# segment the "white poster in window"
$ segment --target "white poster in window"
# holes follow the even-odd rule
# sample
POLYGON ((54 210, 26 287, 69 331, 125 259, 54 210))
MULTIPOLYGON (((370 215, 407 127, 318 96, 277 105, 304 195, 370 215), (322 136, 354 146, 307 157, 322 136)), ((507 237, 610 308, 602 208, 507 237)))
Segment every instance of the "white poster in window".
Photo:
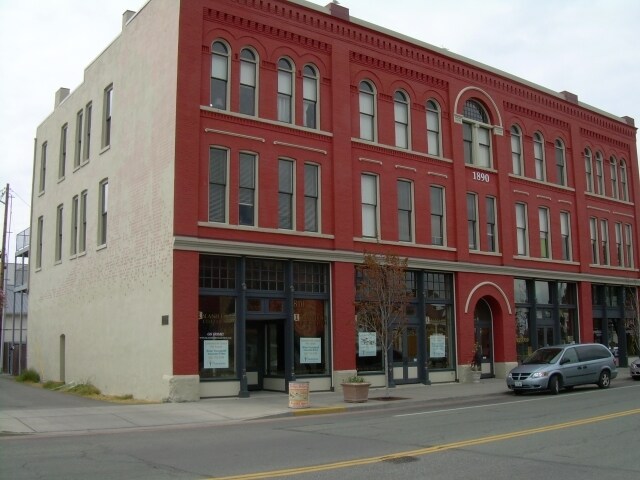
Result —
POLYGON ((376 356, 377 352, 376 347, 376 332, 358 332, 358 343, 359 347, 358 354, 361 357, 365 357, 376 356))
POLYGON ((446 357, 446 339, 445 335, 439 334, 434 334, 429 337, 430 341, 430 345, 429 354, 430 358, 441 358, 446 357))
POLYGON ((229 340, 205 340, 203 343, 203 368, 229 368, 229 340))
POLYGON ((313 337, 312 338, 304 337, 300 337, 300 364, 317 364, 321 363, 321 339, 313 337))

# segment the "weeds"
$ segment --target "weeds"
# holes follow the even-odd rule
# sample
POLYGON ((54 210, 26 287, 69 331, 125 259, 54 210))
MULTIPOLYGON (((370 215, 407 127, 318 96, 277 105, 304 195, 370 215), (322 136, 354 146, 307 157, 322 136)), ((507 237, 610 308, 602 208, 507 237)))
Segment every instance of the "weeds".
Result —
POLYGON ((15 379, 19 382, 39 383, 40 381, 40 376, 38 372, 32 369, 28 369, 24 371, 15 379))

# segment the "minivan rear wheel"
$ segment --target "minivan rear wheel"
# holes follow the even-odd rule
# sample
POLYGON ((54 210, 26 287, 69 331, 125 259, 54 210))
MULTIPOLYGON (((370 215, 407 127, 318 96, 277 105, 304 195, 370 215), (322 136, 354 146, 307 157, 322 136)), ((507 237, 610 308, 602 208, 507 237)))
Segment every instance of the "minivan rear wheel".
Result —
POLYGON ((609 387, 610 385, 611 380, 610 373, 606 370, 605 370, 601 372, 598 382, 598 387, 604 389, 609 387))
POLYGON ((560 391, 560 384, 559 379, 557 375, 553 375, 549 380, 548 386, 549 390, 552 395, 558 395, 560 391))

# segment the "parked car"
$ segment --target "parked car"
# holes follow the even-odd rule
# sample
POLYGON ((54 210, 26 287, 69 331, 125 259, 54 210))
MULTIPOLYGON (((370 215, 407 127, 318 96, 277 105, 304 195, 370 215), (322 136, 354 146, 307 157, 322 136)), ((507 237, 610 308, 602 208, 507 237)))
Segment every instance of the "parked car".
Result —
POLYGON ((640 378, 640 358, 632 362, 629 367, 631 377, 635 380, 639 380, 640 378))
POLYGON ((509 372, 506 381, 508 388, 517 394, 525 392, 547 390, 554 395, 559 393, 561 389, 570 389, 577 385, 596 384, 601 388, 608 388, 612 379, 617 377, 617 369, 615 359, 610 350, 601 344, 571 344, 545 347, 537 350, 516 367, 509 372))

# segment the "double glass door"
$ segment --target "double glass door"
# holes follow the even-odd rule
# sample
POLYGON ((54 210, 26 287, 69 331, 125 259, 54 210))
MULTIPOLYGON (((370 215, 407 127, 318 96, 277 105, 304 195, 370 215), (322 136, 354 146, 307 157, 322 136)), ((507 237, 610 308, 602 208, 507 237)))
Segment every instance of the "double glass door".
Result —
POLYGON ((264 390, 264 378, 284 378, 285 374, 284 324, 284 320, 261 320, 259 321, 247 321, 246 328, 246 369, 248 390, 264 390))

